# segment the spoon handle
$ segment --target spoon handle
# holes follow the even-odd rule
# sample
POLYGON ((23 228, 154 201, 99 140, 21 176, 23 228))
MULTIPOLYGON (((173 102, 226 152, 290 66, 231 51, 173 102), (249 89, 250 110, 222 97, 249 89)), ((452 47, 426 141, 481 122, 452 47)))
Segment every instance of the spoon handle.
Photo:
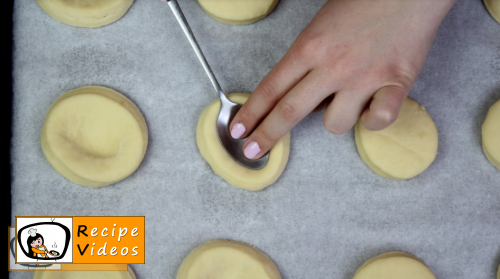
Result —
POLYGON ((225 100, 225 95, 220 86, 203 53, 200 48, 188 23, 181 9, 176 0, 166 0, 179 23, 189 41, 208 76, 220 98, 224 98, 225 100))

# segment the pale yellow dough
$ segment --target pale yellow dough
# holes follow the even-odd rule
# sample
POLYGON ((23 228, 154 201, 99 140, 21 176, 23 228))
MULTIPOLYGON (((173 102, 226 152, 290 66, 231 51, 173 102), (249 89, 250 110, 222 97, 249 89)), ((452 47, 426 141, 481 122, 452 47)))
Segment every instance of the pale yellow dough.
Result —
POLYGON ((216 20, 227 24, 236 25, 250 24, 263 18, 272 12, 280 0, 198 0, 199 4, 206 13, 216 20))
POLYGON ((202 245, 196 248, 185 258, 180 267, 177 275, 177 279, 197 279, 208 278, 221 279, 282 279, 279 271, 273 261, 263 253, 257 249, 247 244, 239 242, 224 240, 213 240, 202 245))
POLYGON ((79 185, 91 187, 102 187, 119 181, 127 177, 137 169, 145 154, 148 142, 148 133, 146 123, 140 111, 131 101, 121 94, 109 88, 97 86, 88 86, 69 91, 59 97, 51 106, 46 116, 41 135, 41 141, 42 149, 47 159, 56 171, 69 180, 79 185))
POLYGON ((357 148, 360 155, 363 160, 373 172, 383 177, 396 180, 402 180, 411 178, 421 173, 429 167, 436 157, 438 145, 438 133, 435 125, 432 119, 425 109, 412 99, 406 98, 404 101, 397 119, 393 124, 384 130, 376 131, 372 131, 365 128, 359 121, 355 126, 355 139, 357 148))
POLYGON ((497 279, 500 279, 500 265, 497 273, 497 279))
POLYGON ((483 0, 484 3, 487 9, 493 18, 499 23, 500 23, 500 0, 483 0))
POLYGON ((69 25, 81 27, 100 27, 114 22, 121 18, 129 9, 135 0, 37 0, 38 3, 50 16, 59 21, 69 25))
POLYGON ((432 272, 421 260, 409 254, 401 252, 389 252, 373 258, 369 260, 359 268, 353 277, 353 279, 436 279, 435 275, 432 272))
MULTIPOLYGON (((232 159, 226 152, 220 143, 217 133, 215 124, 220 108, 220 101, 216 100, 207 107, 202 113, 199 119, 197 127, 197 142, 200 152, 203 157, 210 165, 215 173, 232 185, 236 187, 252 191, 256 191, 264 188, 275 182, 279 177, 283 171, 288 160, 290 145, 290 134, 288 133, 281 139, 276 144, 270 151, 269 160, 265 167, 259 170, 254 170, 243 167, 232 159)), ((250 94, 246 93, 235 93, 227 95, 231 101, 242 104, 247 100, 250 94)))
POLYGON ((500 101, 498 101, 490 108, 484 123, 482 127, 482 138, 483 150, 486 156, 492 164, 500 170, 500 101))
MULTIPOLYGON (((134 273, 129 266, 127 271, 63 271, 51 270, 35 271, 33 279, 137 279, 134 273)), ((91 267, 93 265, 89 265, 89 270, 91 267)))

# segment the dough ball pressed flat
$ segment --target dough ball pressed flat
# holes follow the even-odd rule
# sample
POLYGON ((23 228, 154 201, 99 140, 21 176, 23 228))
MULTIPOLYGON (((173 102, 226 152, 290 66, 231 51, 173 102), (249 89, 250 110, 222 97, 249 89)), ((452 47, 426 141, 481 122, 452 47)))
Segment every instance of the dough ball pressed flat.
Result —
POLYGON ((196 248, 185 258, 180 267, 177 275, 177 279, 199 279, 204 278, 231 279, 235 278, 262 279, 282 279, 279 271, 273 261, 263 253, 257 249, 247 244, 235 241, 221 240, 212 240, 196 248))
MULTIPOLYGON (((129 266, 127 271, 63 271, 51 270, 35 271, 33 279, 137 279, 134 273, 129 266)), ((93 264, 89 264, 89 269, 92 269, 93 264)), ((98 265, 96 264, 96 269, 99 269, 98 265)))
POLYGON ((500 1, 498 0, 483 0, 484 3, 487 9, 493 18, 499 23, 500 23, 500 1))
POLYGON ((373 258, 369 260, 359 268, 353 277, 353 279, 436 279, 435 275, 432 272, 421 260, 409 254, 401 252, 389 252, 373 258))
POLYGON ((438 133, 435 125, 431 117, 422 106, 410 98, 405 98, 397 119, 393 124, 384 130, 376 131, 372 131, 365 128, 359 121, 355 126, 355 139, 357 148, 361 158, 373 172, 383 177, 396 180, 402 180, 411 178, 425 171, 431 164, 434 160, 437 154, 438 144, 438 133))
POLYGON ((500 279, 500 266, 499 266, 497 274, 497 279, 500 279))
POLYGON ((214 19, 223 23, 234 25, 240 25, 249 24, 259 20, 265 17, 272 12, 280 0, 198 0, 199 3, 203 10, 214 19))
POLYGON ((109 88, 97 86, 88 86, 69 91, 60 96, 51 106, 46 116, 41 135, 41 141, 42 149, 47 159, 54 169, 65 178, 79 185, 90 187, 102 187, 119 181, 127 177, 137 169, 141 162, 147 149, 148 139, 148 132, 145 120, 137 107, 123 95, 109 88))
POLYGON ((492 164, 500 170, 500 101, 497 101, 489 110, 486 118, 483 124, 482 129, 482 140, 483 150, 486 156, 492 164))
MULTIPOLYGON (((208 163, 216 174, 232 185, 236 187, 252 191, 256 191, 264 188, 272 184, 279 178, 285 167, 288 160, 290 145, 290 135, 289 133, 279 140, 276 144, 270 151, 269 160, 265 167, 259 170, 254 170, 243 167, 231 158, 220 143, 217 133, 215 124, 221 107, 219 99, 209 105, 202 113, 198 122, 196 135, 198 147, 202 156, 208 163)), ((231 101, 242 104, 247 100, 250 94, 246 93, 235 93, 227 95, 231 101)))
POLYGON ((113 23, 122 17, 129 9, 135 0, 37 0, 38 3, 46 13, 47 13, 53 18, 61 22, 72 26, 85 27, 99 27, 113 23))

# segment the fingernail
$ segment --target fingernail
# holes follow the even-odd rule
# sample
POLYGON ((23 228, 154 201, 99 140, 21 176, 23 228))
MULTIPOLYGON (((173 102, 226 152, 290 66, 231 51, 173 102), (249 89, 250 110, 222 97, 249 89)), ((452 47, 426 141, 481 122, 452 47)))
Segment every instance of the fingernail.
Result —
POLYGON ((231 132, 231 136, 235 139, 239 139, 244 134, 246 130, 243 124, 239 123, 236 123, 232 128, 231 132))
POLYGON ((244 151, 244 155, 249 159, 254 159, 261 150, 257 142, 252 141, 245 147, 244 151))

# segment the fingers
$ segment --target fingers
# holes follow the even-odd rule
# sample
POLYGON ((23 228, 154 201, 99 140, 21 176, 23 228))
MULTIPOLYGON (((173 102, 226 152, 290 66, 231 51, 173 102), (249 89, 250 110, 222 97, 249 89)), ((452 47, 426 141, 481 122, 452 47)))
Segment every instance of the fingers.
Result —
POLYGON ((245 138, 259 123, 276 105, 286 93, 290 91, 309 71, 309 69, 306 63, 300 63, 294 56, 293 52, 289 51, 282 59, 264 78, 260 83, 247 101, 238 112, 232 120, 230 125, 231 135, 235 138, 245 138))
POLYGON ((372 130, 381 130, 389 126, 397 119, 402 104, 410 90, 400 86, 389 85, 380 89, 373 95, 373 98, 368 108, 363 113, 361 117, 361 124, 366 128, 372 130))
POLYGON ((282 137, 287 133, 301 120, 307 115, 324 100, 326 96, 330 95, 332 91, 331 87, 325 81, 325 76, 317 71, 312 71, 306 76, 287 94, 281 99, 263 121, 248 138, 244 143, 243 150, 246 157, 250 159, 255 159, 259 158, 269 150, 282 137))
POLYGON ((358 120, 371 95, 369 94, 359 94, 359 92, 342 91, 337 93, 330 104, 326 108, 323 118, 323 123, 326 130, 333 134, 338 135, 344 134, 352 128, 358 120))
POLYGON ((357 92, 352 92, 342 91, 336 94, 332 102, 327 106, 323 120, 325 128, 330 132, 337 135, 345 133, 352 128, 361 116, 362 125, 371 130, 380 130, 389 126, 397 119, 401 105, 409 92, 404 87, 391 85, 379 89, 372 97, 370 93, 360 94, 357 92), (371 97, 372 100, 368 108, 364 109, 369 101, 371 97))
POLYGON ((322 101, 313 111, 313 113, 321 112, 323 110, 331 103, 333 99, 333 94, 322 101))

